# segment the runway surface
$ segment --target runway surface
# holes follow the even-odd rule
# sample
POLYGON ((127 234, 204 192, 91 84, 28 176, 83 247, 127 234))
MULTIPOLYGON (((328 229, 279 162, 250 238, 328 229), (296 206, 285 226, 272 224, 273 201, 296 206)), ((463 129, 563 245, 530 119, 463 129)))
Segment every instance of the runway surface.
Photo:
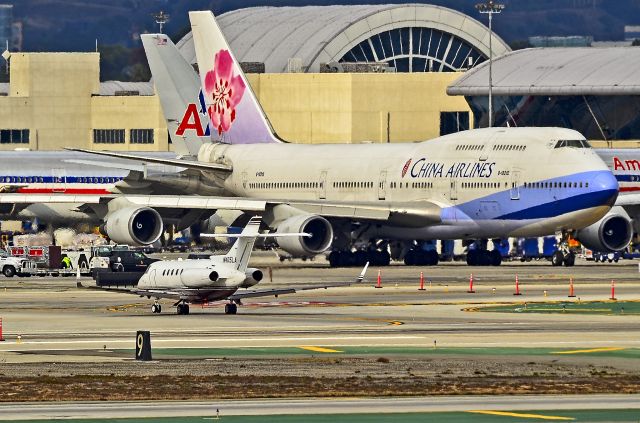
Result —
MULTIPOLYGON (((535 410, 540 413, 549 410, 638 410, 635 415, 640 417, 640 395, 571 395, 567 396, 547 395, 538 396, 476 396, 346 399, 263 400, 245 401, 166 402, 128 402, 45 404, 0 404, 0 420, 31 420, 75 417, 80 418, 103 419, 152 417, 215 416, 217 408, 223 419, 227 416, 276 415, 315 415, 395 413, 433 413, 438 412, 503 411, 535 410)), ((470 415, 469 421, 478 421, 478 416, 470 415)))
MULTIPOLYGON (((177 316, 169 301, 163 301, 163 314, 155 315, 149 311, 153 300, 86 288, 94 282, 86 278, 81 281, 85 288, 77 288, 75 278, 56 278, 0 279, 0 298, 7 306, 2 313, 5 342, 0 344, 1 358, 8 361, 33 360, 33 356, 10 354, 16 351, 130 348, 135 331, 151 330, 155 347, 282 347, 312 344, 335 346, 431 346, 435 340, 441 347, 617 347, 640 348, 640 315, 593 315, 472 312, 466 310, 491 304, 532 304, 545 301, 569 301, 606 300, 610 297, 611 279, 615 281, 616 297, 620 300, 640 300, 637 266, 632 263, 612 265, 581 265, 571 268, 555 268, 545 264, 515 264, 492 268, 472 268, 458 264, 448 264, 432 268, 394 266, 382 269, 382 289, 374 289, 378 269, 371 269, 367 282, 353 287, 303 292, 305 294, 247 300, 235 316, 223 315, 223 303, 191 307, 191 315, 177 316), (573 278, 576 298, 568 298, 568 278, 573 278), (420 270, 425 274, 425 291, 418 291, 420 270), (513 296, 516 273, 519 279, 520 296, 513 296), (474 293, 468 293, 470 272, 474 278, 474 293)), ((261 282, 261 287, 307 284, 311 282, 343 281, 358 273, 359 269, 329 269, 313 267, 273 268, 273 281, 261 282)))
MULTIPOLYGON (((612 279, 615 284, 615 297, 620 301, 640 301, 637 262, 627 262, 608 265, 579 262, 574 268, 552 267, 547 263, 508 263, 499 267, 471 267, 453 262, 431 268, 392 266, 381 269, 382 288, 375 288, 378 269, 371 268, 366 282, 346 288, 306 291, 301 295, 248 299, 235 315, 223 315, 224 302, 192 307, 190 316, 177 316, 169 301, 162 301, 163 314, 150 313, 151 299, 89 288, 94 282, 86 277, 80 280, 83 287, 77 288, 75 278, 0 278, 0 295, 4 342, 0 342, 0 362, 13 365, 13 376, 21 364, 59 363, 45 371, 65 376, 65 363, 74 364, 76 373, 91 363, 99 363, 102 369, 132 360, 136 330, 150 330, 155 360, 195 360, 195 365, 181 364, 198 374, 198 360, 238 357, 250 360, 253 355, 275 358, 299 354, 311 356, 351 355, 406 356, 419 361, 419 357, 450 357, 451 364, 477 360, 469 372, 472 376, 486 362, 499 374, 501 357, 509 357, 509 363, 535 364, 522 373, 544 371, 545 366, 560 366, 557 375, 578 366, 636 376, 640 354, 640 315, 616 312, 597 314, 485 312, 469 311, 491 305, 533 305, 544 302, 610 301, 612 279), (569 279, 573 280, 576 298, 569 298, 569 279), (522 296, 514 296, 516 274, 522 296), (420 271, 424 273, 424 290, 419 290, 420 271), (467 293, 472 272, 474 293, 467 293)), ((576 397, 567 402, 567 396, 498 397, 485 400, 478 397, 441 397, 385 400, 335 400, 331 405, 332 413, 356 413, 377 410, 394 413, 416 412, 467 411, 474 409, 537 410, 627 407, 640 408, 637 396, 576 397)), ((269 257, 258 256, 253 266, 272 269, 273 281, 268 278, 258 286, 262 288, 351 280, 361 269, 328 269, 323 262, 282 264, 269 257)), ((90 417, 102 407, 133 417, 173 410, 175 416, 199 412, 212 404, 186 402, 173 406, 166 403, 134 403, 125 407, 115 404, 29 405, 29 418, 65 416, 90 417)), ((224 402, 225 415, 289 412, 302 414, 326 408, 327 402, 306 400, 224 402)), ((20 403, 13 412, 10 405, 0 405, 2 419, 26 404, 20 403)))

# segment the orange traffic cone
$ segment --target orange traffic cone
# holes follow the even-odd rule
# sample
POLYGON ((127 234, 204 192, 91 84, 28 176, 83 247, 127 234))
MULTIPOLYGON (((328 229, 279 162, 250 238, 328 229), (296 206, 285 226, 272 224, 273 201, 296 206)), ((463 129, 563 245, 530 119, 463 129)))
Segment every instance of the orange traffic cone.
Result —
POLYGON ((515 291, 513 295, 517 295, 517 296, 521 295, 521 293, 519 287, 519 281, 517 273, 515 276, 515 291))
POLYGON ((376 288, 382 288, 381 281, 381 271, 379 268, 378 272, 377 283, 375 287, 376 288))
POLYGON ((466 292, 471 293, 475 293, 475 292, 473 288, 473 275, 471 272, 469 282, 469 290, 466 292))
POLYGON ((568 297, 573 298, 571 297, 576 297, 574 290, 573 277, 571 277, 570 280, 569 289, 569 293, 568 297))
POLYGON ((420 291, 424 291, 425 290, 424 285, 424 278, 422 270, 420 273, 420 285, 419 289, 420 291))

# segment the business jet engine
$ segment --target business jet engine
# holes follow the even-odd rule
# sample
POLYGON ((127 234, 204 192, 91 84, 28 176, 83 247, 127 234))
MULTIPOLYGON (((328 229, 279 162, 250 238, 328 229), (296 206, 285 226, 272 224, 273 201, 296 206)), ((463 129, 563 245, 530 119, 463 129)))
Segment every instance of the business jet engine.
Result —
POLYGON ((613 207, 601 220, 587 227, 577 231, 576 238, 579 241, 587 248, 599 252, 611 252, 623 250, 629 243, 633 235, 633 230, 630 217, 622 207, 613 207))
POLYGON ((281 222, 277 228, 276 233, 307 233, 311 235, 310 237, 296 236, 277 238, 278 244, 284 250, 296 257, 315 255, 319 254, 327 250, 331 246, 334 234, 333 229, 329 221, 320 216, 308 214, 292 216, 281 222))
POLYGON ((130 245, 148 245, 158 240, 162 233, 163 229, 163 225, 162 218, 156 210, 146 207, 127 207, 115 211, 107 216, 106 221, 100 228, 101 232, 115 242, 130 245))
POLYGON ((255 285, 261 281, 264 277, 263 273, 260 269, 254 268, 247 268, 245 272, 246 276, 245 280, 243 282, 240 286, 242 288, 249 288, 255 285))

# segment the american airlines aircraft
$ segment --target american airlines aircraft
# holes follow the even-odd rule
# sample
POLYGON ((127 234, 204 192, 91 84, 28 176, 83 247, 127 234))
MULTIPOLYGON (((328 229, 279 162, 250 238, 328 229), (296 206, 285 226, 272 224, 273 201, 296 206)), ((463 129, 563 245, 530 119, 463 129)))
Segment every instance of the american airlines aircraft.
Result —
MULTIPOLYGON (((367 262, 360 274, 353 282, 306 285, 291 287, 254 290, 241 290, 241 288, 251 288, 263 279, 263 273, 260 269, 249 268, 248 264, 256 238, 275 235, 259 235, 260 217, 252 217, 240 235, 230 235, 237 239, 227 254, 199 260, 176 260, 155 262, 150 265, 139 281, 135 289, 110 289, 116 291, 157 298, 152 307, 152 313, 160 313, 162 309, 157 300, 161 298, 177 299, 175 306, 179 315, 189 314, 189 304, 199 304, 212 301, 229 300, 225 307, 225 314, 236 314, 238 305, 242 299, 266 296, 276 296, 295 293, 299 291, 351 285, 363 281, 368 266, 367 262)), ((307 233, 282 233, 279 237, 308 237, 307 233)))
MULTIPOLYGON (((264 222, 277 233, 300 232, 312 233, 311 237, 284 238, 279 243, 283 249, 298 254, 317 254, 332 248, 340 251, 350 246, 354 232, 361 238, 407 240, 501 238, 515 236, 533 237, 559 233, 568 234, 594 224, 609 212, 618 194, 618 182, 579 132, 560 128, 490 128, 465 131, 414 144, 302 145, 283 143, 275 134, 211 13, 207 11, 189 13, 213 141, 200 147, 197 161, 144 158, 145 162, 178 166, 201 171, 236 198, 132 195, 82 197, 87 205, 118 201, 117 218, 106 221, 115 232, 132 234, 131 239, 138 242, 150 242, 162 228, 155 208, 221 209, 238 210, 263 215, 264 222)), ((468 258, 469 264, 489 263, 500 264, 500 253, 479 250, 468 258)), ((369 251, 368 258, 376 265, 389 261, 387 249, 369 251)), ((123 153, 93 152, 102 155, 140 161, 139 157, 123 153)), ((19 194, 0 195, 1 203, 21 202, 19 194)), ((556 262, 572 265, 575 257, 559 253, 556 262)), ((67 196, 49 196, 42 201, 73 201, 67 196)))
MULTIPOLYGON (((47 203, 39 201, 42 197, 32 197, 37 194, 102 195, 122 193, 131 194, 183 194, 220 195, 224 191, 208 180, 202 172, 173 165, 159 164, 133 163, 129 160, 96 160, 95 156, 67 151, 18 151, 0 151, 0 192, 23 194, 24 202, 0 205, 0 219, 27 220, 37 218, 39 222, 57 226, 73 227, 85 223, 99 225, 109 220, 119 209, 117 202, 99 205, 47 203)), ((174 148, 176 153, 154 153, 149 156, 158 159, 175 159, 177 153, 180 158, 192 158, 190 154, 202 143, 200 137, 189 132, 178 135, 174 124, 181 121, 186 105, 198 103, 198 110, 204 112, 199 79, 191 67, 186 64, 191 74, 185 72, 181 67, 174 78, 179 82, 178 86, 164 82, 169 79, 167 75, 172 69, 160 68, 156 70, 157 88, 158 94, 163 101, 164 111, 174 148)), ((164 225, 173 224, 180 230, 209 217, 211 212, 200 210, 161 210, 160 214, 164 225)), ((104 233, 116 242, 125 243, 131 241, 129 234, 120 238, 120 232, 104 233)))

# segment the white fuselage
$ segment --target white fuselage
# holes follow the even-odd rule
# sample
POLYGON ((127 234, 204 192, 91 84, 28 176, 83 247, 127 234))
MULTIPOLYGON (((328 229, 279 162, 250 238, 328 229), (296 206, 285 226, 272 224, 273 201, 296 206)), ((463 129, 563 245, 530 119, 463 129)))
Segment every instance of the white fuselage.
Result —
POLYGON ((179 297, 193 303, 225 298, 237 290, 246 278, 245 274, 239 271, 231 264, 222 263, 224 256, 212 256, 212 259, 200 260, 176 260, 153 262, 139 280, 137 289, 151 291, 155 290, 164 291, 168 290, 181 293, 179 297))
POLYGON ((578 229, 589 225, 605 215, 615 200, 618 188, 615 178, 591 148, 557 147, 557 140, 584 140, 577 131, 558 128, 489 128, 461 132, 421 143, 401 144, 297 145, 293 144, 205 145, 200 149, 199 160, 232 164, 233 172, 224 182, 225 189, 236 195, 271 200, 325 200, 332 202, 398 204, 423 200, 437 203, 441 208, 441 223, 418 228, 379 225, 372 229, 377 236, 412 239, 442 239, 549 235, 565 229, 578 229))

